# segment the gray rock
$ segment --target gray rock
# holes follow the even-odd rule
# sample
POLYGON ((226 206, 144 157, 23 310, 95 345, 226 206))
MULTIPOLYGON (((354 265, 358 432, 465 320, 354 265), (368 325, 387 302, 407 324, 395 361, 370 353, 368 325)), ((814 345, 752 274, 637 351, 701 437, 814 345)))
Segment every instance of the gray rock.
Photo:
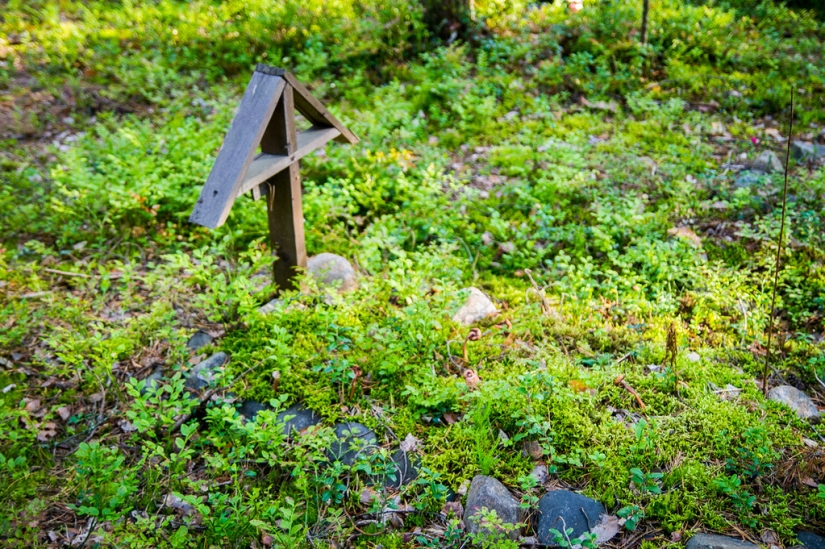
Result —
POLYGON ((268 405, 255 401, 243 401, 241 405, 238 409, 239 414, 243 417, 245 421, 255 421, 256 418, 259 412, 270 409, 268 405))
POLYGON ((699 533, 692 537, 686 544, 686 549, 759 549, 759 546, 751 543, 742 541, 731 537, 714 534, 699 533))
POLYGON ((793 141, 791 150, 793 157, 797 160, 804 160, 825 158, 825 145, 813 144, 815 143, 800 141, 793 141))
POLYGON ((540 500, 539 505, 537 535, 540 543, 552 545, 555 537, 550 533, 550 529, 554 529, 563 533, 567 527, 574 529, 568 537, 573 538, 578 537, 599 523, 601 515, 606 513, 604 506, 595 500, 574 492, 566 490, 557 490, 546 493, 540 500))
POLYGON ((285 433, 289 439, 295 433, 299 434, 306 429, 321 422, 321 418, 313 411, 304 407, 301 403, 294 405, 279 413, 277 417, 278 421, 283 423, 285 433))
POLYGON ((764 174, 748 170, 744 170, 740 172, 734 182, 734 186, 741 188, 747 187, 751 187, 760 183, 765 178, 764 174))
MULTIPOLYGON (((467 498, 463 520, 469 533, 488 532, 481 520, 481 512, 483 508, 495 512, 498 518, 505 523, 516 524, 522 521, 523 515, 519 502, 502 483, 492 477, 478 475, 473 478, 467 498)), ((515 529, 508 533, 510 539, 517 540, 520 534, 519 529, 515 529)))
POLYGON ((356 422, 348 422, 334 425, 334 429, 337 439, 330 447, 327 452, 328 458, 333 461, 339 461, 345 465, 352 465, 359 456, 363 455, 367 455, 375 450, 376 438, 375 433, 365 426, 356 422))
POLYGON ((185 388, 193 390, 201 390, 211 384, 220 367, 227 361, 227 355, 223 352, 218 352, 196 365, 188 371, 184 385, 185 388))
POLYGON ((397 489, 408 484, 417 478, 420 464, 420 459, 418 455, 410 452, 405 452, 399 449, 392 454, 391 458, 394 469, 393 475, 395 479, 385 476, 383 484, 387 488, 397 489))
POLYGON ((819 419, 820 413, 817 407, 807 395, 794 387, 787 385, 772 388, 768 395, 768 399, 784 404, 795 411, 801 419, 819 419))
POLYGON ((141 395, 145 395, 152 389, 157 389, 163 379, 163 372, 162 367, 158 366, 145 378, 146 384, 140 392, 141 395))
POLYGON ((784 173, 784 164, 773 151, 767 150, 761 153, 756 159, 753 164, 754 169, 768 173, 775 172, 780 173, 784 173))
POLYGON ((452 317, 453 321, 467 326, 498 313, 497 309, 490 299, 482 292, 478 289, 470 286, 468 295, 464 303, 452 317))
POLYGON ((190 337, 187 343, 187 348, 191 351, 196 351, 212 343, 213 339, 209 334, 199 329, 197 332, 190 337))
POLYGON ((825 549, 825 538, 808 531, 802 531, 797 534, 798 540, 805 549, 825 549))
POLYGON ((309 259, 307 263, 307 269, 310 274, 324 286, 336 285, 341 293, 357 288, 357 283, 355 271, 349 262, 344 258, 335 254, 329 253, 322 253, 309 259))
POLYGON ((270 301, 257 309, 260 314, 268 314, 275 311, 283 305, 283 300, 277 298, 270 301))

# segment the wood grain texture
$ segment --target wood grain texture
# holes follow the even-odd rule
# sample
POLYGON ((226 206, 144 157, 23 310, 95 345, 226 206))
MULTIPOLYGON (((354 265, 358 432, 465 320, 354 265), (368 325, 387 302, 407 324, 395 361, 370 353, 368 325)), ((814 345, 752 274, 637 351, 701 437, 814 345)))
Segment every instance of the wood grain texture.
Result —
POLYGON ((266 131, 266 141, 262 143, 262 149, 268 154, 285 156, 290 162, 286 169, 277 173, 268 180, 266 198, 271 246, 278 258, 273 264, 273 275, 279 291, 295 288, 296 268, 305 268, 307 261, 305 246, 302 206, 302 193, 299 162, 294 157, 298 149, 298 136, 296 132, 292 87, 288 85, 284 90, 281 101, 276 108, 270 124, 266 131))
POLYGON ((212 228, 216 228, 224 223, 229 213, 259 144, 286 85, 285 78, 258 72, 254 72, 219 153, 189 220, 193 223, 212 228))
POLYGON ((277 173, 286 169, 290 164, 299 160, 311 152, 319 148, 340 135, 336 128, 318 128, 314 127, 297 134, 297 144, 295 152, 289 155, 281 155, 262 153, 256 156, 251 163, 244 179, 238 190, 238 196, 253 190, 277 173))
POLYGON ((342 134, 336 138, 337 142, 355 144, 360 140, 355 135, 331 114, 291 73, 285 72, 284 77, 293 88, 295 92, 295 105, 299 112, 310 121, 313 125, 322 126, 330 126, 335 128, 342 134))

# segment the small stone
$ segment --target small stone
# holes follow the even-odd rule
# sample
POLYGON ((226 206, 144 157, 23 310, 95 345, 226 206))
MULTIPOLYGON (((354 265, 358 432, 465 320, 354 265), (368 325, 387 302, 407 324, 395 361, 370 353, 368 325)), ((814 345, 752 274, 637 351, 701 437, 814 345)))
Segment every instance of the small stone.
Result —
POLYGON ((470 287, 468 295, 464 303, 452 317, 453 321, 467 326, 491 316, 495 315, 499 312, 492 301, 482 292, 474 287, 470 287))
POLYGON ((800 141, 793 141, 791 151, 795 160, 803 160, 825 158, 825 145, 813 144, 815 143, 800 141))
POLYGON ((341 293, 353 290, 357 288, 357 283, 355 271, 349 262, 344 258, 335 254, 329 253, 322 253, 309 259, 307 263, 307 271, 321 284, 327 286, 336 285, 341 293))
POLYGON ((328 450, 327 455, 330 460, 336 460, 345 465, 352 465, 359 456, 367 455, 373 452, 377 440, 374 432, 362 424, 355 422, 339 423, 333 427, 338 440, 332 444, 328 450))
POLYGON ((202 330, 198 330, 197 332, 190 337, 187 343, 187 348, 191 351, 196 351, 210 344, 213 340, 212 336, 202 330))
POLYGON ((218 369, 227 361, 227 355, 223 352, 218 352, 191 368, 186 375, 185 388, 195 390, 200 390, 210 385, 214 379, 218 369))
POLYGON ((825 538, 808 531, 802 531, 797 534, 798 540, 805 549, 825 549, 825 538))
POLYGON ((807 395, 801 391, 789 385, 772 388, 768 395, 768 399, 784 404, 795 411, 801 419, 819 419, 820 413, 817 407, 807 395))
MULTIPOLYGON (((495 512, 499 520, 505 523, 516 524, 522 521, 523 515, 519 502, 502 483, 492 477, 478 475, 473 478, 467 498, 463 520, 469 533, 475 533, 487 531, 479 518, 483 508, 495 512)), ((519 529, 515 528, 508 533, 510 539, 517 540, 520 534, 519 529)))
POLYGON ((533 476, 538 484, 544 484, 548 477, 548 469, 546 465, 535 465, 529 476, 533 476))
POLYGON ((699 354, 695 352, 691 352, 687 353, 686 358, 691 362, 698 362, 702 359, 701 358, 699 354))
POLYGON ((420 464, 420 459, 417 454, 409 452, 405 452, 399 449, 391 455, 392 465, 388 464, 392 468, 385 477, 383 483, 386 488, 397 489, 408 484, 417 478, 420 464), (394 479, 389 476, 390 472, 395 477, 394 479))
POLYGON ((753 164, 754 170, 762 171, 767 173, 776 172, 780 173, 784 172, 784 164, 773 151, 765 150, 756 159, 753 164))
POLYGON ((540 543, 552 545, 554 537, 550 532, 550 528, 561 532, 568 528, 573 528, 570 538, 578 537, 590 530, 591 525, 595 526, 600 520, 600 516, 606 512, 602 504, 590 498, 568 490, 557 490, 546 493, 539 501, 539 512, 537 533, 540 543))
POLYGON ((692 537, 686 544, 686 549, 759 549, 759 546, 749 542, 742 541, 738 539, 721 535, 700 533, 692 537))
POLYGON ((262 306, 258 308, 258 312, 264 315, 273 312, 283 305, 283 300, 277 298, 270 301, 262 306))
POLYGON ((279 413, 276 420, 283 423, 285 433, 289 439, 295 434, 299 434, 308 428, 321 422, 321 418, 313 411, 305 407, 300 403, 294 405, 279 413))

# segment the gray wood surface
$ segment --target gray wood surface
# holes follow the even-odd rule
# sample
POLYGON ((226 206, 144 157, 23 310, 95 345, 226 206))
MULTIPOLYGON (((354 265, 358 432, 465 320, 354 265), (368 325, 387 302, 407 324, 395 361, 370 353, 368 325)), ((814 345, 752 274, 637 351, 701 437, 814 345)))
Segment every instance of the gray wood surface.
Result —
POLYGON ((277 173, 267 181, 266 198, 271 245, 277 257, 273 267, 273 275, 279 291, 296 288, 295 279, 298 268, 305 268, 307 263, 305 245, 302 206, 302 192, 298 161, 295 157, 298 147, 298 136, 296 132, 292 87, 287 85, 283 93, 282 100, 276 108, 271 123, 266 131, 262 149, 266 153, 288 158, 290 163, 286 169, 277 173))
POLYGON ((239 108, 231 124, 223 144, 189 220, 193 223, 212 228, 218 227, 225 222, 266 128, 278 103, 286 84, 283 77, 266 74, 255 71, 241 101, 239 108))

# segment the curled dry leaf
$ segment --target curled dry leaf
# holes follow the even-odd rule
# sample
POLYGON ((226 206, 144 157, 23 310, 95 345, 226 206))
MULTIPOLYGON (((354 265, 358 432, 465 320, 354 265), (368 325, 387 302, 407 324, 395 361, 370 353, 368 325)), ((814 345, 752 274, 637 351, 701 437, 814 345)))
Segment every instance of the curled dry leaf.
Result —
POLYGON ((41 425, 41 429, 37 436, 37 441, 45 442, 54 437, 57 433, 56 429, 57 427, 55 423, 51 422, 48 422, 41 425))
POLYGON ((57 409, 56 412, 61 419, 61 420, 66 421, 71 417, 71 406, 65 405, 57 409))
POLYGON ((621 527, 620 522, 617 516, 609 515, 601 515, 600 521, 592 528, 591 532, 597 535, 596 543, 601 544, 605 543, 613 538, 619 531, 621 527))
POLYGON ((412 452, 417 450, 421 443, 421 440, 416 438, 415 436, 410 433, 405 438, 400 444, 400 449, 404 452, 412 452))

